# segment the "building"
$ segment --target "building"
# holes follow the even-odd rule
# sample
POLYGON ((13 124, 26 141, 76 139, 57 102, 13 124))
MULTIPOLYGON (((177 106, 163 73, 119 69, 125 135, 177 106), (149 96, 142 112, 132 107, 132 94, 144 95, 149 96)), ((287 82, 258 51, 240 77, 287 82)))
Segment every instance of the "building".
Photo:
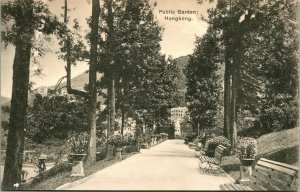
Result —
POLYGON ((68 92, 66 87, 65 87, 61 89, 60 90, 60 95, 63 96, 68 95, 68 92))
POLYGON ((40 86, 42 87, 39 87, 34 90, 35 92, 36 93, 37 93, 43 96, 43 97, 48 95, 48 87, 40 86))
POLYGON ((175 136, 179 136, 181 135, 180 124, 183 120, 185 116, 186 116, 188 112, 188 108, 186 107, 177 107, 175 108, 171 108, 171 122, 174 123, 175 127, 175 136))

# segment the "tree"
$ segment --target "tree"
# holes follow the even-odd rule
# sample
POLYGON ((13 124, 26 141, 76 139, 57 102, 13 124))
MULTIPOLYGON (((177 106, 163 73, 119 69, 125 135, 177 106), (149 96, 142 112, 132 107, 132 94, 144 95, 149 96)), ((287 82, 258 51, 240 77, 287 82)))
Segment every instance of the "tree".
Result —
POLYGON ((182 136, 185 137, 188 135, 193 133, 193 126, 188 117, 189 116, 185 116, 183 120, 180 124, 181 132, 182 136))
POLYGON ((218 40, 212 28, 209 28, 207 33, 201 38, 197 38, 196 43, 196 47, 193 54, 191 55, 186 69, 187 85, 186 100, 189 104, 188 106, 191 118, 195 127, 199 126, 203 129, 211 129, 215 127, 217 122, 216 115, 222 109, 219 107, 220 101, 220 95, 221 91, 220 78, 218 74, 219 66, 222 60, 220 56, 221 49, 219 47, 218 40))
MULTIPOLYGON (((79 95, 87 99, 88 99, 88 124, 90 129, 88 150, 88 154, 86 159, 86 163, 95 163, 96 159, 96 114, 97 100, 96 77, 97 72, 96 68, 98 61, 97 56, 98 58, 97 50, 98 52, 98 29, 100 13, 100 5, 99 0, 92 0, 92 13, 90 25, 91 29, 91 32, 89 36, 90 49, 90 53, 88 54, 80 49, 84 47, 84 43, 80 40, 72 45, 71 40, 72 36, 66 26, 68 21, 67 10, 67 0, 65 0, 64 15, 64 19, 65 27, 60 31, 59 35, 61 39, 60 44, 62 45, 61 50, 65 55, 60 56, 67 61, 66 72, 67 70, 67 90, 69 94, 79 95), (84 58, 85 57, 89 57, 89 79, 88 92, 86 92, 74 89, 71 88, 71 65, 76 63, 77 60, 84 58)), ((75 22, 74 30, 79 28, 78 24, 75 22)))
MULTIPOLYGON (((283 112, 279 112, 280 105, 285 104, 288 106, 292 105, 290 98, 295 98, 298 88, 296 60, 295 52, 298 50, 297 41, 298 32, 295 30, 298 26, 296 17, 297 13, 298 1, 292 1, 287 2, 279 1, 264 1, 218 0, 215 8, 208 10, 209 15, 207 20, 210 25, 217 33, 221 34, 220 42, 224 50, 222 54, 224 58, 225 67, 224 88, 224 134, 230 137, 232 149, 234 150, 237 132, 237 122, 243 121, 242 117, 249 112, 256 121, 257 128, 262 129, 272 126, 272 120, 278 121, 278 118, 265 118, 274 109, 273 115, 279 116, 284 113, 294 119, 297 113, 294 109, 283 112)), ((290 126, 295 125, 295 119, 287 125, 290 126)), ((286 127, 283 122, 280 126, 286 127)))
POLYGON ((67 139, 69 132, 74 131, 78 132, 87 131, 87 102, 78 98, 74 102, 70 102, 67 96, 61 96, 43 97, 37 93, 32 105, 27 110, 26 137, 37 143, 44 143, 49 140, 56 139, 63 140, 67 139))
MULTIPOLYGON (((101 43, 101 50, 100 57, 103 64, 99 67, 99 71, 104 73, 104 77, 101 82, 101 86, 111 90, 111 77, 115 80, 115 102, 116 112, 119 109, 122 118, 133 116, 144 116, 147 122, 153 125, 154 115, 157 117, 161 114, 167 115, 167 109, 170 103, 175 103, 172 97, 176 98, 176 91, 174 85, 173 87, 176 71, 175 63, 167 60, 159 54, 160 47, 159 43, 161 39, 161 29, 154 17, 152 8, 147 0, 141 0, 137 1, 129 0, 124 1, 105 1, 103 9, 103 21, 101 29, 104 33, 101 43), (146 110, 148 115, 142 113, 146 110)), ((111 103, 113 99, 111 96, 108 97, 111 103)), ((109 96, 114 94, 109 91, 109 96)))
POLYGON ((89 102, 88 121, 90 129, 88 152, 87 161, 91 163, 95 163, 96 159, 96 115, 97 99, 96 78, 97 68, 98 56, 97 52, 98 48, 98 40, 99 38, 98 29, 100 13, 100 5, 99 0, 93 0, 92 3, 92 14, 91 27, 90 42, 91 46, 90 51, 90 56, 89 77, 89 93, 90 95, 89 102))
POLYGON ((22 164, 24 145, 24 133, 26 118, 27 101, 28 97, 29 83, 29 69, 32 50, 37 50, 39 55, 43 55, 43 48, 36 45, 37 40, 35 34, 39 33, 42 34, 49 34, 53 32, 57 24, 57 20, 50 12, 45 4, 41 1, 25 0, 18 1, 10 1, 1 5, 1 15, 2 23, 5 27, 2 33, 2 39, 6 45, 9 43, 15 45, 15 55, 13 63, 13 76, 12 95, 9 128, 7 140, 6 160, 5 161, 2 189, 6 190, 13 189, 13 185, 16 183, 21 183, 21 178, 22 164))

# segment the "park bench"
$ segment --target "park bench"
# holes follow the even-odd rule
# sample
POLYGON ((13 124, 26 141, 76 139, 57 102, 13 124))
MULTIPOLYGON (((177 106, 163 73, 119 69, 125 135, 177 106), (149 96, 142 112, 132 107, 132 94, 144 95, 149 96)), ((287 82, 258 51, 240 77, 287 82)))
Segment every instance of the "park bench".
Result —
POLYGON ((196 144, 192 142, 189 142, 188 145, 190 148, 196 148, 196 144))
POLYGON ((216 149, 215 148, 215 152, 214 157, 209 157, 205 155, 200 155, 199 158, 199 167, 202 168, 203 168, 203 164, 206 163, 210 166, 208 167, 211 168, 214 166, 219 166, 221 164, 222 160, 223 157, 226 151, 226 147, 222 145, 218 145, 216 149))
POLYGON ((221 189, 226 190, 245 191, 253 190, 257 190, 261 191, 265 190, 292 191, 297 191, 298 183, 298 171, 299 171, 298 167, 293 166, 286 164, 274 161, 269 160, 262 157, 255 166, 251 176, 249 186, 244 185, 240 184, 225 184, 221 185, 221 189))
POLYGON ((141 149, 148 149, 149 148, 148 144, 144 143, 137 145, 140 146, 141 149))

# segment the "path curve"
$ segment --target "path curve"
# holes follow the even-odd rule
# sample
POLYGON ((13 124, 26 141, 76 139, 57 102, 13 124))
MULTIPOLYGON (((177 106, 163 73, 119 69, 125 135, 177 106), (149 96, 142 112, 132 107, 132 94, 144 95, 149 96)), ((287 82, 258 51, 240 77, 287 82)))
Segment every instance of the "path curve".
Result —
POLYGON ((189 149, 187 145, 184 145, 183 140, 168 140, 150 149, 145 149, 141 150, 141 153, 134 155, 129 158, 117 163, 98 172, 79 182, 67 186, 59 189, 76 190, 220 190, 220 184, 232 182, 232 178, 225 174, 221 176, 217 176, 210 174, 205 174, 201 172, 198 166, 198 162, 193 149, 189 149))

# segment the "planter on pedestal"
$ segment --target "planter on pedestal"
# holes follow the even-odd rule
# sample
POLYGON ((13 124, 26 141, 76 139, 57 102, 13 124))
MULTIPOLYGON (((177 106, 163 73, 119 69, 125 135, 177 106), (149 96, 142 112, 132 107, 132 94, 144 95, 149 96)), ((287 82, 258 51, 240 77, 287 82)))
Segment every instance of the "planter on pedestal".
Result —
POLYGON ((122 158, 122 154, 121 151, 122 153, 122 148, 120 147, 116 147, 116 157, 117 159, 121 159, 122 158))
POLYGON ((150 139, 148 142, 148 147, 149 149, 152 145, 151 146, 152 143, 150 139))
POLYGON ((254 159, 240 159, 241 164, 240 169, 240 177, 237 181, 237 183, 242 184, 246 184, 246 185, 250 183, 250 179, 252 172, 252 164, 253 166, 254 159))
POLYGON ((85 159, 86 155, 87 154, 71 154, 70 156, 72 159, 72 166, 71 177, 76 176, 85 176, 83 164, 83 160, 85 159))

